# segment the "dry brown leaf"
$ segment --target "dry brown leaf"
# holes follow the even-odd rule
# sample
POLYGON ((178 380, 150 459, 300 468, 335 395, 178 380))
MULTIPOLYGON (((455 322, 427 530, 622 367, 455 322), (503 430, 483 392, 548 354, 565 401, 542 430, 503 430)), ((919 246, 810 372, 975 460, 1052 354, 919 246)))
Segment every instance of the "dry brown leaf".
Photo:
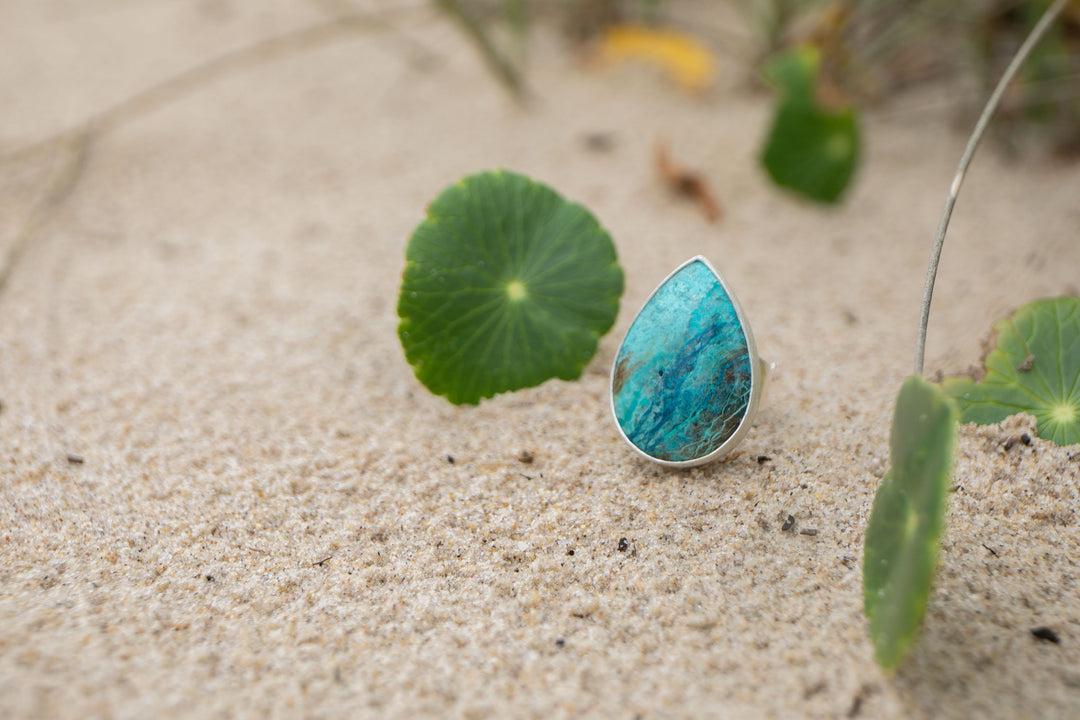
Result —
POLYGON ((706 218, 711 224, 720 220, 722 216, 721 207, 704 176, 698 172, 686 168, 676 163, 671 157, 666 146, 661 140, 656 143, 655 158, 656 166, 659 174, 664 183, 679 195, 696 201, 701 207, 706 218))

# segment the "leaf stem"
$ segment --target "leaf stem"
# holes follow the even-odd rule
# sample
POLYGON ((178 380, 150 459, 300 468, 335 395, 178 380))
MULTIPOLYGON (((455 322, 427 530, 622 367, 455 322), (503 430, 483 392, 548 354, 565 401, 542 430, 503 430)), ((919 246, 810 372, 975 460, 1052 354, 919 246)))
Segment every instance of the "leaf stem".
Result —
POLYGON ((916 375, 922 375, 924 363, 926 337, 934 285, 947 229, 960 188, 975 151, 985 133, 1005 91, 1018 70, 1065 5, 1068 0, 1056 0, 1042 16, 1011 60, 986 104, 967 143, 951 185, 933 245, 925 283, 916 344, 914 370, 916 375))

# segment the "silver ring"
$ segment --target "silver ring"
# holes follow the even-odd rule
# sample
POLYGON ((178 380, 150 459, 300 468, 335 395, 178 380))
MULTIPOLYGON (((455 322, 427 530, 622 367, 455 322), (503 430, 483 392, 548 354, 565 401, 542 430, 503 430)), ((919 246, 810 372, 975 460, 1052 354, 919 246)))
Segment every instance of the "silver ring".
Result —
POLYGON ((668 467, 690 467, 717 460, 730 453, 749 431, 762 397, 767 368, 758 355, 753 335, 742 309, 720 273, 702 256, 695 256, 678 267, 661 282, 641 307, 620 346, 611 370, 610 387, 611 410, 620 434, 643 457, 668 467))

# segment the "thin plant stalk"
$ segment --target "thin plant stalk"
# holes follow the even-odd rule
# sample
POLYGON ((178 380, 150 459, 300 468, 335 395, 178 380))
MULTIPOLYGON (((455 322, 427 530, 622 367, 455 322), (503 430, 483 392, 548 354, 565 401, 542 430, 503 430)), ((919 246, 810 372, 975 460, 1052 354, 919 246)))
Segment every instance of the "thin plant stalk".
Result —
POLYGON ((961 186, 976 149, 985 133, 1005 91, 1020 67, 1064 7, 1068 0, 1055 0, 1039 20, 1017 52, 1003 74, 988 101, 968 141, 955 174, 937 231, 931 254, 924 290, 916 344, 914 370, 916 375, 921 375, 924 367, 925 346, 932 296, 946 232, 961 186))
POLYGON ((482 22, 462 0, 436 0, 436 5, 451 15, 461 26, 479 51, 482 57, 496 77, 517 100, 522 101, 525 87, 521 73, 511 60, 502 54, 482 22))

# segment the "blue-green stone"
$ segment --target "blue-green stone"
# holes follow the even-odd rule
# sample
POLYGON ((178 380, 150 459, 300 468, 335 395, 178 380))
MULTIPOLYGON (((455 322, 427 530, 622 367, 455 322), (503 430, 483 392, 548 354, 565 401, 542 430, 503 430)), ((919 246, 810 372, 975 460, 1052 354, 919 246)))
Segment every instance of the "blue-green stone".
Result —
POLYGON ((647 456, 667 462, 693 462, 717 450, 736 432, 749 408, 753 378, 748 337, 732 300, 708 264, 696 258, 679 269, 656 290, 633 322, 621 346, 612 375, 612 403, 615 417, 627 439, 647 456))

